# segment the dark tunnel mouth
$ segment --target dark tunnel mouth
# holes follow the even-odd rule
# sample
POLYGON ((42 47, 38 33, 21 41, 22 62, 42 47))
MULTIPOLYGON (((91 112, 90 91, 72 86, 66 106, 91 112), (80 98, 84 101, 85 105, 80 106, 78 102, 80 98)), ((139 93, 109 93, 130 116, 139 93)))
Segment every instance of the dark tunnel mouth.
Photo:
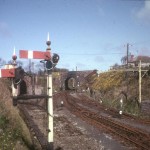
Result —
POLYGON ((25 94, 27 94, 27 86, 25 81, 23 79, 20 84, 20 95, 25 94))
POLYGON ((73 77, 68 77, 65 81, 65 90, 75 90, 76 85, 76 81, 75 78, 73 77), (70 87, 69 84, 68 84, 70 79, 71 79, 75 80, 75 86, 74 87, 70 87))

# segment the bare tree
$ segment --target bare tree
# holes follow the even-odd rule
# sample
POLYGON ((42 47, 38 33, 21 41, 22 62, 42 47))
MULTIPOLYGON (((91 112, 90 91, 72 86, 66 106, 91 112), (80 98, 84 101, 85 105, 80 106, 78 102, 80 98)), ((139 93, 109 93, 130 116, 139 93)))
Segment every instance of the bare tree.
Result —
POLYGON ((125 56, 121 58, 121 62, 122 64, 126 64, 127 62, 127 56, 125 56))
MULTIPOLYGON (((23 66, 23 62, 19 60, 16 61, 17 66, 21 66, 22 67, 23 66)), ((10 60, 9 59, 8 64, 13 64, 13 62, 14 61, 10 60)))
POLYGON ((0 67, 4 66, 6 63, 6 61, 1 58, 0 59, 0 67))

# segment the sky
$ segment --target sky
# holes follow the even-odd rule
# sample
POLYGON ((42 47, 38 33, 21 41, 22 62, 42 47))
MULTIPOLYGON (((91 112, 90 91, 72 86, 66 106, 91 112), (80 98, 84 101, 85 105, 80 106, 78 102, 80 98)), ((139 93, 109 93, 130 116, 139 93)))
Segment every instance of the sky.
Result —
MULTIPOLYGON (((113 64, 121 64, 121 58, 126 55, 127 43, 130 43, 129 52, 134 55, 145 55, 150 56, 150 0, 0 0, 0 58, 1 58, 7 61, 11 60, 13 52, 15 46, 17 56, 19 61, 19 50, 25 49, 26 50, 33 50, 46 51, 47 46, 46 43, 48 31, 50 35, 51 45, 51 52, 59 54, 60 59, 57 65, 58 68, 65 68, 71 71, 76 69, 81 70, 91 70, 95 69, 104 71, 109 69, 113 64)), ((21 60, 26 62, 28 60, 21 60)))

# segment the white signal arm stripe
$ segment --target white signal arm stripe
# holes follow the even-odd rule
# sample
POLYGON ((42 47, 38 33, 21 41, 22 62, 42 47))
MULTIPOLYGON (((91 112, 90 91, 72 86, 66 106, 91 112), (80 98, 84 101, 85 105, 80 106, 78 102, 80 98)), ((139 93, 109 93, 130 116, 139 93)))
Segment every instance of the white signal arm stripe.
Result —
POLYGON ((28 57, 29 59, 33 59, 33 51, 28 51, 28 57))

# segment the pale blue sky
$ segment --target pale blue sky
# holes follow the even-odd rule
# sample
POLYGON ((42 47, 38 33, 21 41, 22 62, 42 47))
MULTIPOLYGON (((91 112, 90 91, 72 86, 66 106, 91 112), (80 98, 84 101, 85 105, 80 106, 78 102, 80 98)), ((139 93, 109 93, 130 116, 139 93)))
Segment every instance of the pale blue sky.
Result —
POLYGON ((138 0, 0 0, 0 50, 1 54, 0 57, 6 60, 10 60, 12 55, 14 46, 16 47, 17 55, 20 49, 37 50, 41 50, 45 51, 47 47, 46 45, 47 33, 50 32, 51 46, 52 52, 60 54, 60 60, 57 67, 64 68, 71 70, 75 70, 76 66, 77 66, 79 70, 92 70, 90 69, 107 70, 112 64, 119 63, 122 56, 126 55, 126 44, 130 42, 130 52, 136 55, 146 55, 150 56, 150 1, 138 0))

